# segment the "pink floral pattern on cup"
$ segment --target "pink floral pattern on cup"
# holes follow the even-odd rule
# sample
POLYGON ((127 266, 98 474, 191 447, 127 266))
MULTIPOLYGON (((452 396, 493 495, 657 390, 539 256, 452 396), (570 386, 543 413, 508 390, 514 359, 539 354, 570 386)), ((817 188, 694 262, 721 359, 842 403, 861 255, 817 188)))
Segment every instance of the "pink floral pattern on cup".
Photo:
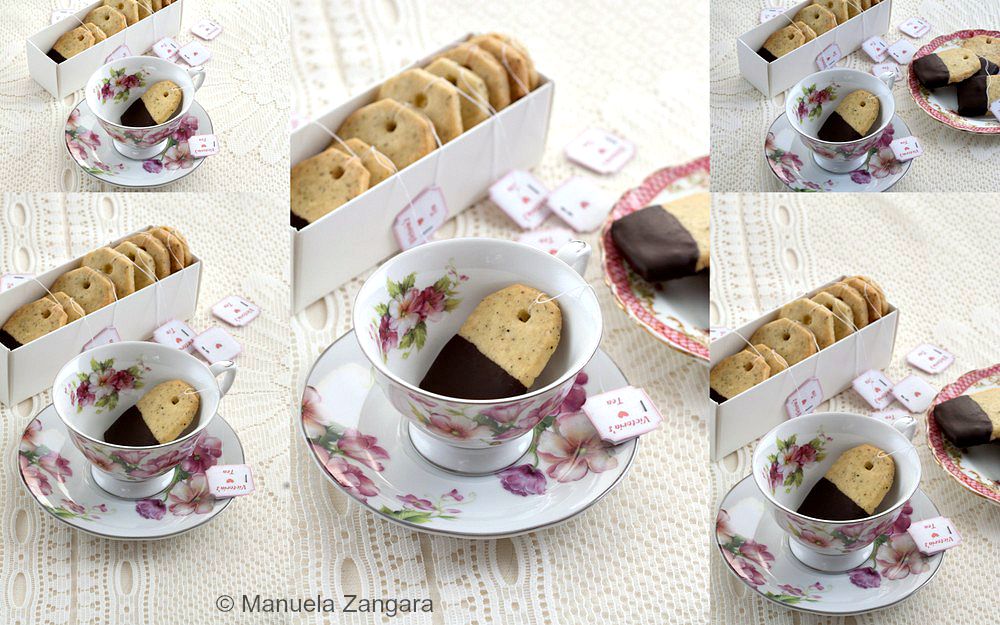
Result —
POLYGON ((179 445, 166 448, 123 448, 102 443, 85 438, 70 429, 69 434, 71 439, 87 459, 99 469, 118 479, 130 481, 142 481, 164 475, 193 453, 204 437, 204 434, 190 439, 179 445))
POLYGON ((802 89, 802 94, 797 97, 797 105, 795 110, 797 118, 801 122, 806 119, 815 119, 821 116, 823 112, 823 104, 836 98, 837 90, 840 86, 836 83, 832 83, 823 89, 817 89, 815 83, 802 89))
POLYGON ((799 446, 796 441, 797 437, 793 435, 784 440, 776 439, 777 452, 767 456, 770 463, 766 468, 766 475, 772 494, 779 488, 784 488, 785 492, 789 493, 801 485, 805 468, 824 459, 826 455, 823 450, 826 443, 831 442, 832 438, 820 432, 815 438, 799 446))
POLYGON ((114 357, 103 361, 89 360, 90 371, 83 371, 76 374, 76 379, 67 383, 64 389, 71 405, 75 406, 78 414, 88 407, 93 407, 93 411, 97 414, 116 409, 121 393, 143 388, 143 376, 150 370, 140 361, 124 368, 115 368, 114 357))
POLYGON ((145 87, 148 72, 143 69, 129 75, 125 67, 110 69, 108 77, 103 78, 97 87, 97 96, 100 102, 106 103, 110 100, 114 102, 128 102, 132 89, 145 87))

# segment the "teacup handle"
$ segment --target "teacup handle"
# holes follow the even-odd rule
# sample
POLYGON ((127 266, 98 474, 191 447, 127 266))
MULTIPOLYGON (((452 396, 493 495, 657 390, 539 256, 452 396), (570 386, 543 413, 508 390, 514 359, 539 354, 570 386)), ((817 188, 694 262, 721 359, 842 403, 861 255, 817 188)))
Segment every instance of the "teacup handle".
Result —
POLYGON ((579 274, 583 277, 592 253, 592 248, 587 242, 579 240, 572 240, 561 247, 557 252, 556 257, 566 263, 579 274))
POLYGON ((191 78, 195 91, 199 90, 203 84, 205 80, 206 74, 204 68, 193 68, 188 71, 191 78))
POLYGON ((878 79, 886 85, 888 89, 892 89, 896 80, 895 73, 891 72, 884 72, 878 76, 878 79))
POLYGON ((914 438, 917 428, 917 422, 914 418, 906 416, 908 417, 901 417, 893 421, 891 425, 908 439, 911 440, 914 438))
POLYGON ((224 376, 219 380, 220 392, 220 397, 225 396, 234 382, 238 367, 233 361, 221 361, 208 366, 214 377, 224 376))

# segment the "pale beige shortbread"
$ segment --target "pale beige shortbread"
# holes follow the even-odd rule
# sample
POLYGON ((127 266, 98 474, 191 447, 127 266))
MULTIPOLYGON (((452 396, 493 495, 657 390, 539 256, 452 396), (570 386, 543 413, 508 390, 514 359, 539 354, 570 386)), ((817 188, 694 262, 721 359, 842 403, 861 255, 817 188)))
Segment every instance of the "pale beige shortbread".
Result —
POLYGON ((134 266, 130 260, 122 254, 109 247, 101 247, 86 254, 82 260, 82 266, 90 267, 106 275, 114 285, 116 297, 121 299, 135 292, 134 266))
POLYGON ((770 35, 764 43, 762 47, 769 52, 776 58, 779 58, 803 45, 806 40, 804 32, 792 24, 782 28, 770 35))
POLYGON ((987 416, 992 424, 993 428, 991 436, 991 440, 1000 439, 1000 387, 971 393, 968 395, 974 402, 978 404, 987 416))
POLYGON ((810 299, 823 306, 833 314, 835 340, 838 341, 854 332, 853 321, 853 314, 851 308, 842 300, 834 296, 828 292, 819 292, 810 299))
POLYGON ((710 267, 710 213, 711 195, 707 191, 686 196, 668 203, 661 206, 664 210, 673 215, 677 220, 689 233, 694 240, 698 248, 699 256, 694 271, 697 272, 710 267))
POLYGON ((158 280, 167 277, 171 272, 171 265, 169 252, 164 244, 154 236, 147 232, 142 232, 128 237, 126 241, 131 242, 148 253, 153 258, 155 269, 155 273, 158 280))
POLYGON ((861 295, 866 304, 869 322, 876 321, 882 317, 883 298, 880 291, 865 281, 856 276, 844 278, 843 282, 852 287, 861 295))
POLYGON ((788 368, 788 364, 782 356, 763 343, 753 345, 753 349, 748 347, 745 351, 760 355, 764 358, 770 369, 770 376, 772 377, 788 368))
POLYGON ((425 68, 428 72, 443 78, 453 85, 467 97, 459 95, 463 129, 467 130, 488 119, 489 92, 483 79, 473 72, 459 65, 450 59, 439 57, 425 68))
POLYGON ((134 271, 135 290, 140 290, 152 284, 157 280, 155 263, 151 255, 146 251, 134 243, 129 241, 124 241, 113 249, 127 258, 133 263, 134 271))
POLYGON ((437 146, 434 136, 433 126, 427 117, 391 99, 383 99, 358 109, 351 114, 335 133, 344 140, 356 137, 371 145, 390 158, 397 168, 401 170, 434 150, 437 146))
POLYGON ((501 40, 515 47, 524 57, 528 65, 529 77, 529 86, 531 90, 535 89, 538 85, 540 81, 540 77, 530 54, 526 47, 517 39, 509 35, 494 32, 488 34, 501 40))
POLYGON ((521 284, 514 284, 489 295, 480 302, 462 325, 458 334, 471 343, 485 356, 529 389, 545 367, 560 342, 562 326, 562 315, 558 304, 541 291, 521 284))
POLYGON ((1000 66, 1000 38, 989 35, 978 35, 962 41, 961 46, 988 60, 1000 66))
POLYGON ((159 227, 176 237, 181 241, 184 251, 184 267, 188 266, 192 263, 193 259, 188 242, 182 233, 174 227, 164 225, 159 227))
POLYGON ((467 43, 463 43, 442 53, 442 57, 450 59, 480 76, 486 84, 489 94, 489 100, 493 110, 500 111, 511 103, 510 89, 506 70, 493 56, 481 48, 467 43))
POLYGON ((801 21, 810 26, 817 36, 821 35, 837 26, 836 16, 827 8, 819 4, 814 3, 800 10, 794 17, 794 21, 801 21))
POLYGON ((81 26, 74 29, 60 36, 54 44, 52 49, 67 59, 72 57, 95 45, 95 37, 88 28, 81 26))
POLYGON ((170 120, 182 105, 183 97, 183 90, 172 81, 164 80, 151 85, 141 97, 146 109, 157 124, 162 124, 170 120))
POLYGON ((67 324, 67 314, 59 303, 46 297, 29 303, 17 309, 1 328, 22 345, 26 344, 46 334, 67 324))
POLYGON ((826 8, 832 13, 837 21, 838 25, 846 22, 849 18, 848 4, 847 0, 817 0, 817 3, 826 8))
POLYGON ((95 41, 95 45, 107 39, 107 35, 98 27, 92 23, 88 22, 83 25, 91 32, 94 37, 95 41))
POLYGON ((825 475, 826 479, 833 483, 841 493, 847 496, 870 515, 874 514, 891 487, 894 479, 895 466, 893 458, 881 449, 869 444, 863 444, 846 451, 835 461, 825 475))
POLYGON ((110 37, 127 28, 127 22, 125 16, 114 8, 102 5, 91 11, 86 17, 84 21, 93 23, 104 32, 106 36, 110 37))
POLYGON ((710 390, 725 400, 732 398, 767 379, 771 374, 771 369, 764 358, 751 351, 742 351, 721 360, 710 372, 710 390))
POLYGON ((67 324, 75 321, 83 317, 86 313, 80 305, 71 297, 61 291, 55 291, 50 297, 50 299, 54 297, 56 302, 60 304, 67 316, 67 324))
POLYGON ((411 68, 385 81, 379 89, 377 99, 389 98, 401 103, 410 105, 428 117, 434 126, 439 140, 443 144, 459 136, 463 131, 460 100, 456 87, 445 80, 423 69, 411 68))
POLYGON ((816 353, 818 349, 816 338, 811 331, 799 322, 785 318, 779 318, 764 325, 757 329, 750 338, 750 344, 764 343, 783 357, 789 366, 793 365, 816 353))
POLYGON ((851 309, 855 327, 859 329, 864 327, 869 324, 868 308, 864 299, 857 290, 842 281, 825 288, 821 291, 827 292, 846 303, 851 309))
POLYGON ((813 333, 820 349, 831 346, 835 341, 834 318, 832 312, 821 305, 809 299, 800 298, 786 304, 779 311, 779 317, 793 320, 802 324, 813 333))
POLYGON ((889 312, 889 306, 888 301, 883 290, 875 280, 866 276, 859 275, 855 277, 861 280, 877 291, 882 300, 882 304, 880 312, 883 316, 889 312))
POLYGON ((299 163, 292 168, 290 176, 290 206, 292 214, 310 223, 314 222, 365 191, 369 188, 370 174, 358 157, 348 155, 334 148, 329 148, 323 152, 299 163))
POLYGON ((806 43, 815 39, 817 36, 816 32, 812 30, 813 29, 803 22, 797 21, 794 25, 803 33, 806 43))
MULTIPOLYGON (((394 165, 389 158, 376 149, 357 138, 352 138, 345 141, 347 145, 361 161, 370 174, 368 188, 373 187, 395 173, 394 165)), ((328 147, 333 148, 348 155, 348 150, 335 139, 328 147)))
POLYGON ((523 97, 530 92, 530 80, 528 63, 523 54, 514 46, 494 35, 479 35, 470 37, 468 42, 481 48, 492 55, 501 65, 507 73, 511 102, 515 101, 523 97))
POLYGON ((955 83, 962 82, 976 73, 983 67, 978 54, 972 50, 964 47, 959 47, 936 52, 937 55, 947 68, 949 72, 949 83, 955 83))
POLYGON ((200 394, 189 384, 181 380, 171 380, 159 384, 148 391, 136 404, 143 420, 159 443, 164 444, 176 440, 193 421, 197 417, 200 404, 200 394))
POLYGON ((115 9, 125 17, 127 25, 132 25, 138 22, 139 18, 139 7, 136 0, 104 0, 104 5, 115 9))
POLYGON ((61 275, 49 289, 53 292, 62 291, 72 298, 82 307, 87 315, 114 302, 115 298, 115 287, 109 278, 102 273, 90 267, 82 266, 61 275))
POLYGON ((170 273, 174 273, 184 268, 186 264, 189 254, 186 243, 179 237, 162 227, 153 227, 148 230, 149 234, 159 240, 167 249, 169 259, 170 273))

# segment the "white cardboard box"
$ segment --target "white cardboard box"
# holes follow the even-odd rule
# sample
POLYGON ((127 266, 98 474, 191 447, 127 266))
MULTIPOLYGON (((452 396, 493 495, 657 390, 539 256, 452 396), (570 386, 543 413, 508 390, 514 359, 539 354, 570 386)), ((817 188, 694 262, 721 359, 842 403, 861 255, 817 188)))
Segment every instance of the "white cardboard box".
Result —
MULTIPOLYGON (((195 313, 200 288, 202 263, 196 256, 191 265, 139 291, 12 351, 0 343, 0 403, 9 406, 48 389, 62 365, 81 352, 83 347, 101 330, 113 323, 122 340, 145 340, 162 324, 172 319, 186 320, 195 313)), ((36 281, 28 280, 0 294, 0 324, 22 306, 47 294, 36 281)), ((81 258, 76 258, 35 277, 49 289, 60 275, 79 266, 81 258)), ((115 245, 131 235, 125 235, 111 245, 115 245)))
POLYGON ((55 63, 47 54, 60 36, 80 25, 89 12, 104 3, 95 2, 62 20, 43 29, 27 39, 27 62, 31 77, 56 98, 63 98, 84 87, 93 73, 106 62, 107 57, 122 45, 127 45, 132 56, 141 55, 162 38, 178 34, 181 28, 184 0, 177 1, 109 38, 59 64, 55 63))
POLYGON ((889 31, 892 5, 892 0, 883 0, 877 5, 770 63, 760 56, 757 52, 775 31, 788 25, 801 8, 813 4, 815 0, 804 0, 784 12, 784 17, 778 16, 754 28, 738 37, 736 45, 740 72, 749 82, 769 98, 785 91, 806 76, 821 70, 816 63, 817 57, 832 44, 837 43, 844 58, 859 48, 864 41, 876 35, 882 35, 889 31))
MULTIPOLYGON (((426 187, 437 181, 444 194, 450 218, 486 196, 491 184, 513 168, 529 169, 540 161, 544 151, 555 84, 545 76, 541 76, 536 89, 490 118, 315 222, 300 230, 290 227, 292 247, 292 310, 296 313, 359 273, 401 250, 390 228, 397 214, 426 187)), ((333 140, 329 133, 308 122, 295 130, 290 137, 291 165, 322 152, 333 140)), ((380 81, 350 100, 314 120, 334 132, 351 112, 375 100, 380 81)), ((422 67, 441 52, 460 42, 463 38, 437 50, 407 67, 422 67)))
MULTIPOLYGON (((890 363, 895 341, 899 315, 898 310, 890 304, 887 315, 791 367, 721 404, 710 399, 709 429, 711 461, 716 461, 758 438, 789 418, 785 406, 788 397, 810 377, 819 378, 825 401, 848 388, 855 378, 870 369, 883 369, 890 363)), ((748 345, 741 336, 747 339, 762 325, 777 318, 780 307, 712 342, 710 346, 710 366, 714 367, 722 359, 745 349, 748 345)), ((842 276, 802 296, 808 299, 827 286, 842 280, 842 276)))

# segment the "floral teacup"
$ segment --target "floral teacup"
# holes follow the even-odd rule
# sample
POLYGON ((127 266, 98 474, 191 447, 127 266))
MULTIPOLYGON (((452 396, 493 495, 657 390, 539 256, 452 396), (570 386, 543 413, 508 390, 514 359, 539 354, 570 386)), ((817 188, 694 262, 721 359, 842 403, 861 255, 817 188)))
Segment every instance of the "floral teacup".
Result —
POLYGON ((791 126, 801 137, 803 142, 813 153, 813 158, 820 167, 835 173, 851 172, 862 166, 895 114, 895 105, 892 89, 895 79, 894 73, 884 73, 878 77, 865 72, 842 68, 835 68, 818 72, 804 78, 787 92, 785 112, 791 126), (881 104, 879 114, 869 135, 855 141, 839 142, 829 142, 820 140, 817 133, 845 96, 859 89, 863 89, 875 95, 881 104))
POLYGON ((120 342, 101 346, 81 353, 63 366, 53 383, 53 404, 71 439, 91 464, 94 481, 110 494, 129 499, 141 499, 160 492, 170 484, 175 467, 188 457, 200 441, 204 431, 216 414, 221 399, 232 385, 238 368, 232 361, 225 361, 208 366, 188 353, 160 344, 144 342, 120 342), (138 401, 146 391, 161 383, 173 379, 182 379, 200 394, 200 404, 195 427, 188 433, 169 443, 144 447, 128 447, 104 442, 104 433, 115 420, 138 401))
POLYGON ((592 250, 582 241, 569 242, 556 256, 523 244, 495 239, 467 238, 429 243, 402 253, 383 264, 364 284, 354 306, 353 322, 361 348, 374 367, 375 376, 390 402, 409 422, 409 436, 416 449, 432 463, 449 470, 469 474, 491 473, 512 464, 529 448, 535 427, 556 410, 572 388, 577 375, 592 358, 601 340, 603 323, 597 297, 582 276, 592 250), (455 335, 466 318, 486 295, 519 282, 558 298, 563 320, 561 341, 545 369, 527 394, 496 400, 472 400, 452 398, 422 390, 418 385, 443 346, 455 335))
POLYGON ((195 99, 195 93, 204 83, 205 73, 203 68, 185 69, 167 60, 148 56, 135 56, 116 60, 106 64, 97 70, 88 81, 85 91, 87 105, 97 118, 104 129, 112 138, 116 149, 125 157, 136 160, 146 160, 162 152, 168 140, 178 129, 195 99), (121 125, 122 114, 154 84, 167 79, 179 86, 182 92, 181 108, 165 123, 147 127, 132 127, 121 125))
POLYGON ((790 536, 789 545, 793 554, 806 565, 823 571, 845 571, 855 568, 868 559, 879 536, 886 535, 919 485, 921 474, 921 466, 916 450, 910 441, 916 429, 916 422, 910 417, 898 419, 891 424, 872 417, 846 413, 815 413, 786 421, 766 434, 757 445, 752 460, 754 481, 767 501, 777 523, 790 536), (867 442, 889 453, 895 464, 894 482, 874 515, 861 519, 846 521, 831 521, 804 516, 796 512, 808 493, 843 452, 867 442))

